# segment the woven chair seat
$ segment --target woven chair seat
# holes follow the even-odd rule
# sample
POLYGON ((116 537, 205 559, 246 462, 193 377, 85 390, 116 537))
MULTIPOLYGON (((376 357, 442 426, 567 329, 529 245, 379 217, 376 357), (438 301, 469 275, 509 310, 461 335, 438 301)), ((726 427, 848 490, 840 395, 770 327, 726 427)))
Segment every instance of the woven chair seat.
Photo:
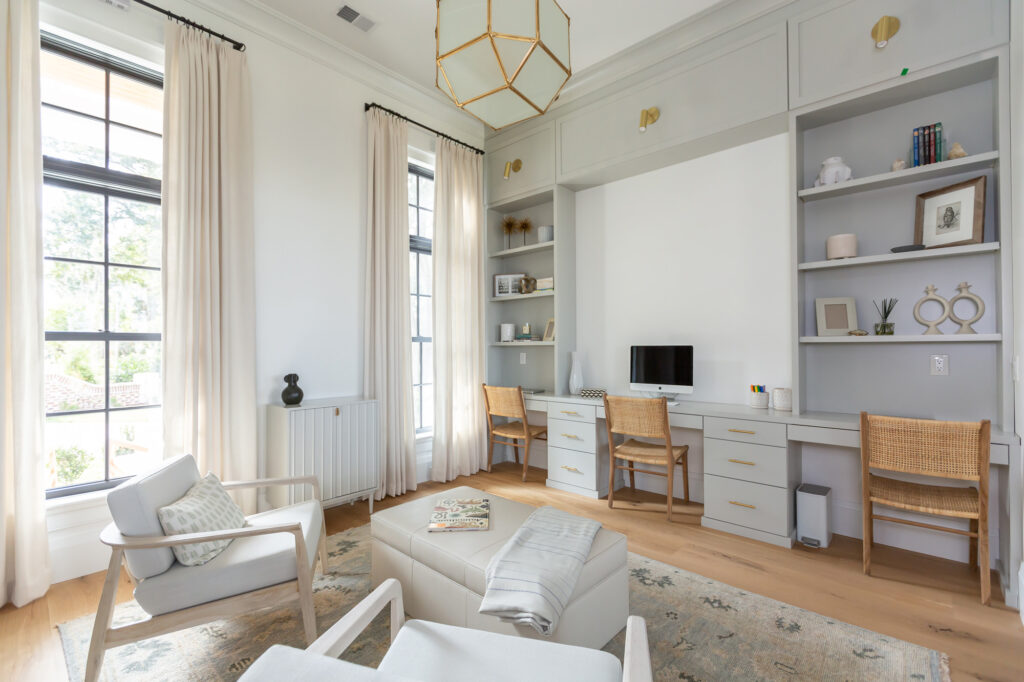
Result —
MULTIPOLYGON (((652 465, 666 465, 666 450, 664 444, 650 443, 630 439, 613 449, 615 458, 637 463, 652 465)), ((688 450, 688 445, 672 446, 673 459, 678 462, 685 456, 688 450)))
MULTIPOLYGON (((523 422, 518 421, 505 424, 493 426, 493 434, 502 437, 516 439, 526 438, 523 422)), ((530 425, 529 428, 531 438, 544 433, 548 430, 546 425, 530 425)))
POLYGON ((907 482, 874 475, 870 475, 870 501, 896 508, 951 517, 975 519, 979 517, 979 499, 978 490, 973 487, 961 487, 939 486, 907 482))

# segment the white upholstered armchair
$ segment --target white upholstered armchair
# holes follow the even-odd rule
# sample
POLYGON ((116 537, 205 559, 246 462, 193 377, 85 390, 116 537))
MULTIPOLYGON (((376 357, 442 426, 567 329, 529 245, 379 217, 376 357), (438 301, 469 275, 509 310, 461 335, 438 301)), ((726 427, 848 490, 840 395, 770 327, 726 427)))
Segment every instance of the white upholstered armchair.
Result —
POLYGON ((193 456, 187 455, 168 461, 152 473, 136 476, 110 491, 107 500, 114 521, 102 531, 100 540, 113 549, 95 622, 87 661, 85 682, 98 680, 105 649, 263 608, 299 602, 307 644, 317 638, 311 579, 319 556, 322 571, 326 569, 326 535, 318 481, 314 476, 223 483, 225 490, 301 484, 312 485, 314 499, 246 517, 243 528, 164 536, 157 510, 182 498, 201 478, 193 456), (111 627, 122 560, 135 584, 134 598, 150 617, 134 623, 111 627), (226 539, 233 541, 209 562, 196 566, 185 566, 177 561, 170 547, 226 539))

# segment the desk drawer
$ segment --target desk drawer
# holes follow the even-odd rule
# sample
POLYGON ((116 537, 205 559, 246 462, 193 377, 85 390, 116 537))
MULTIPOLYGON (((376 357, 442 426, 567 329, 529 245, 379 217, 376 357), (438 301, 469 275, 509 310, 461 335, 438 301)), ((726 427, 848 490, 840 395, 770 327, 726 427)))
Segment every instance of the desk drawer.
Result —
POLYGON ((597 480, 598 470, 597 466, 596 455, 548 446, 548 478, 561 482, 589 489, 598 489, 597 480))
POLYGON ((595 423, 596 419, 596 409, 594 405, 566 403, 548 402, 548 417, 558 419, 579 421, 591 423, 595 423))
POLYGON ((782 536, 789 536, 792 524, 792 493, 789 489, 736 480, 706 473, 704 477, 705 515, 711 518, 782 536))
POLYGON ((782 423, 767 422, 710 417, 705 417, 704 422, 704 437, 782 447, 787 445, 786 425, 782 423))
POLYGON ((746 481, 781 487, 786 487, 788 483, 788 449, 784 448, 706 438, 704 442, 704 469, 705 473, 746 481))
POLYGON ((524 401, 526 410, 528 411, 547 412, 547 405, 546 401, 533 399, 525 399, 524 401))
POLYGON ((596 448, 596 425, 592 423, 581 422, 549 417, 548 422, 548 439, 549 447, 554 447, 590 453, 594 453, 596 448))

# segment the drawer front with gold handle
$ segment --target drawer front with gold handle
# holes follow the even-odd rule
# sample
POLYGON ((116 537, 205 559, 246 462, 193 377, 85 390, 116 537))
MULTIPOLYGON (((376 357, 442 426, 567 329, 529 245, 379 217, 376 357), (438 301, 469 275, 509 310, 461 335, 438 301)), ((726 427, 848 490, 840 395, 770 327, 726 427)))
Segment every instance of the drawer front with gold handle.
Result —
POLYGON ((586 488, 596 488, 598 483, 596 469, 596 455, 548 446, 548 478, 556 481, 586 488))
POLYGON ((548 440, 550 446, 590 453, 595 453, 597 444, 596 425, 582 422, 548 418, 548 440))
POLYGON ((733 500, 729 500, 729 504, 750 509, 754 510, 757 509, 756 505, 749 504, 733 500))
POLYGON ((789 536, 793 521, 793 494, 790 489, 737 480, 705 473, 704 480, 704 515, 710 518, 782 536, 789 536))
POLYGON ((548 402, 548 415, 549 419, 556 419, 585 422, 592 424, 596 422, 596 405, 548 402))
POLYGON ((704 438, 704 471, 707 473, 752 482, 782 487, 787 485, 790 478, 788 448, 737 442, 711 438, 704 438))
POLYGON ((749 466, 756 466, 756 462, 741 460, 733 458, 728 458, 728 462, 736 464, 744 465, 749 466))
POLYGON ((582 474, 583 473, 579 468, 572 466, 565 465, 561 465, 561 469, 578 474, 582 474))
POLYGON ((787 441, 786 424, 774 422, 764 422, 713 417, 704 417, 704 437, 714 438, 782 447, 786 447, 787 441))

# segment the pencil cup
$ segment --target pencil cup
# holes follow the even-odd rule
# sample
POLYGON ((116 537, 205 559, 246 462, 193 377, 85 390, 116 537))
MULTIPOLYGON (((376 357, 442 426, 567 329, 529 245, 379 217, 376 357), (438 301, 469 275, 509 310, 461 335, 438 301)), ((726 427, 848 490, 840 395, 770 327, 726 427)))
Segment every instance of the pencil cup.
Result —
POLYGON ((769 394, 766 392, 751 392, 749 395, 749 406, 754 408, 767 409, 769 402, 769 394))

